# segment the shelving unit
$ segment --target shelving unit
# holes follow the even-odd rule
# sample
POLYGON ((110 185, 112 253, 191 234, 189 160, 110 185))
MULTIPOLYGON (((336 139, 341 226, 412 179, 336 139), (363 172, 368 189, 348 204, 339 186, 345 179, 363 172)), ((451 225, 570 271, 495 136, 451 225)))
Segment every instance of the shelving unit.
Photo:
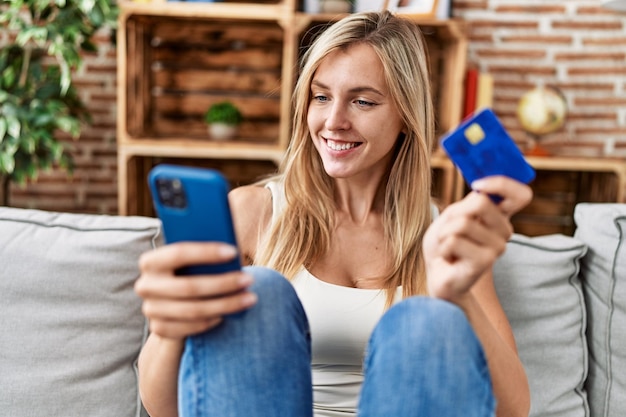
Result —
MULTIPOLYGON (((526 159, 536 170, 536 178, 530 185, 534 193, 533 201, 511 219, 517 233, 533 236, 553 233, 571 235, 575 233, 574 212, 575 205, 582 202, 599 203, 626 203, 626 160, 611 158, 595 158, 552 156, 540 157, 527 155, 526 159)), ((450 201, 460 200, 469 190, 459 174, 453 182, 453 190, 450 201)))
MULTIPOLYGON (((279 163, 289 142, 291 125, 291 96, 295 82, 299 53, 310 41, 310 34, 323 28, 327 23, 339 19, 341 15, 309 14, 298 11, 295 0, 284 0, 280 2, 256 3, 191 3, 165 2, 153 3, 121 1, 118 29, 118 187, 119 213, 151 215, 152 209, 145 183, 147 172, 157 162, 174 160, 193 165, 235 164, 224 169, 232 173, 247 172, 248 178, 235 178, 231 182, 239 184, 271 170, 279 163), (238 137, 228 142, 211 141, 201 116, 211 104, 225 98, 240 106, 245 120, 238 137)), ((409 15, 420 25, 428 45, 432 77, 431 81, 437 113, 437 127, 440 134, 456 126, 460 120, 467 44, 463 23, 455 20, 425 20, 409 15)), ((437 155, 433 157, 436 188, 434 192, 445 206, 454 195, 455 167, 444 157, 437 155)))
POLYGON ((528 157, 527 159, 537 172, 537 177, 531 185, 534 191, 534 197, 532 203, 513 218, 513 222, 516 232, 533 236, 542 234, 557 233, 573 235, 575 231, 575 225, 573 217, 575 205, 581 202, 613 202, 626 203, 626 160, 606 158, 584 158, 550 156, 546 157, 528 157))

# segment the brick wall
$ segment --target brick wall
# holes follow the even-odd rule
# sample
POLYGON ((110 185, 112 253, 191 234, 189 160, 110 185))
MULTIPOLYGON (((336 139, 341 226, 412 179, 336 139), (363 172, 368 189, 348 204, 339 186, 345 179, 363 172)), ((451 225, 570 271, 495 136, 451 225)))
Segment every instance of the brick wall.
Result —
MULTIPOLYGON (((75 165, 73 176, 69 178, 65 171, 56 169, 48 173, 42 173, 37 180, 23 187, 15 185, 11 187, 11 206, 63 211, 99 213, 115 213, 117 209, 117 185, 116 132, 116 50, 111 41, 110 31, 102 30, 94 40, 98 46, 98 53, 84 55, 83 65, 74 76, 75 83, 81 97, 87 106, 92 116, 92 124, 84 126, 80 139, 75 141, 70 138, 64 139, 72 149, 75 165)), ((5 41, 7 34, 3 33, 0 41, 5 41)))
MULTIPOLYGON (((602 9, 598 0, 453 0, 454 15, 468 21, 470 41, 469 62, 482 70, 492 72, 495 78, 494 108, 516 140, 524 144, 526 137, 514 114, 520 95, 536 85, 556 85, 566 96, 570 110, 565 129, 544 138, 543 143, 556 153, 595 156, 602 155, 606 139, 615 140, 615 155, 626 156, 626 14, 620 14, 602 9)), ((93 126, 86 126, 80 139, 73 143, 76 167, 73 178, 68 180, 63 172, 57 171, 41 175, 38 181, 23 188, 12 186, 12 206, 57 210, 114 214, 117 210, 115 122, 116 118, 115 98, 116 66, 115 49, 107 32, 98 37, 99 53, 85 57, 84 65, 75 78, 81 93, 93 115, 93 126)), ((0 32, 0 42, 6 41, 6 33, 0 32)))
POLYGON ((602 8, 598 0, 453 0, 454 16, 468 21, 469 49, 468 63, 495 76, 494 109, 515 139, 523 146, 528 140, 515 115, 518 100, 525 91, 539 85, 554 85, 565 94, 569 110, 566 125, 561 131, 544 136, 540 142, 553 153, 567 155, 603 156, 606 142, 614 141, 615 149, 612 155, 626 157, 626 13, 621 14, 602 8))

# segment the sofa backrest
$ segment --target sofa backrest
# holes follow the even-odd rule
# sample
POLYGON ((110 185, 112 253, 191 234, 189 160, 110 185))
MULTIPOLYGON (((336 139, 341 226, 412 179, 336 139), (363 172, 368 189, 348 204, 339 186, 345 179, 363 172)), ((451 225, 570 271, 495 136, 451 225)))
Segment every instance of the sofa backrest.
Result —
POLYGON ((589 352, 589 375, 586 385, 592 417, 626 417, 626 204, 578 204, 574 216, 577 226, 575 237, 586 243, 588 251, 581 264, 581 274, 588 318, 587 337, 589 352))
POLYGON ((579 277, 580 261, 586 252, 586 245, 576 239, 561 235, 553 235, 530 238, 522 235, 514 235, 508 244, 505 254, 499 259, 494 268, 494 279, 498 295, 515 334, 519 355, 526 369, 531 391, 531 417, 589 417, 589 412, 584 386, 587 374, 587 345, 584 332, 586 319, 584 298, 579 277))
MULTIPOLYGON (((66 214, 0 207, 0 410, 0 414, 15 417, 50 415, 104 417, 130 417, 145 416, 138 394, 135 361, 146 336, 147 324, 140 311, 141 301, 134 293, 133 284, 139 273, 137 263, 140 254, 161 243, 160 221, 151 218, 66 214)), ((578 204, 575 215, 577 230, 575 237, 556 235, 531 238, 515 234, 494 269, 496 289, 515 333, 520 356, 527 370, 531 387, 531 417, 626 417, 626 297, 626 204, 578 204)))
POLYGON ((134 364, 147 332, 146 322, 141 313, 141 302, 134 292, 133 285, 139 273, 137 261, 141 253, 154 247, 160 236, 160 222, 152 218, 67 214, 0 207, 0 302, 2 317, 0 324, 0 414, 13 417, 45 416, 134 417, 145 415, 139 399, 136 370, 134 364))
POLYGON ((520 357, 526 368, 531 390, 531 417, 626 417, 626 348, 626 285, 626 204, 579 204, 574 212, 577 229, 574 237, 559 235, 532 237, 514 235, 494 269, 494 277, 497 293, 514 330, 520 357))

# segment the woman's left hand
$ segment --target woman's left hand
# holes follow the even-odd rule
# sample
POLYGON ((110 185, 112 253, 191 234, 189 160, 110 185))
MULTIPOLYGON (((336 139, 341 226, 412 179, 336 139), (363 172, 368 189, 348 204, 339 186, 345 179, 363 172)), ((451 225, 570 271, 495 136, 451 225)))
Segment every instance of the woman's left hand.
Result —
POLYGON ((481 179, 472 184, 473 191, 462 200, 447 207, 428 229, 424 239, 423 251, 426 264, 429 294, 458 304, 480 277, 491 269, 496 260, 504 251, 508 240, 513 232, 510 217, 529 203, 532 198, 532 190, 526 185, 504 176, 494 176, 481 179), (497 205, 489 198, 488 194, 499 195, 502 199, 497 205))

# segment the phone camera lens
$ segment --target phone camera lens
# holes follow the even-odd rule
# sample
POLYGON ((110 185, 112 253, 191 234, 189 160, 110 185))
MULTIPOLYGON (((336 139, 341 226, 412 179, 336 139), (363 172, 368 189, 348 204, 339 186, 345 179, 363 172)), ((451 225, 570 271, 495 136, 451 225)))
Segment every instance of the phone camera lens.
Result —
POLYGON ((156 182, 158 195, 163 205, 169 207, 180 209, 185 208, 187 204, 183 184, 179 179, 159 178, 156 182))

